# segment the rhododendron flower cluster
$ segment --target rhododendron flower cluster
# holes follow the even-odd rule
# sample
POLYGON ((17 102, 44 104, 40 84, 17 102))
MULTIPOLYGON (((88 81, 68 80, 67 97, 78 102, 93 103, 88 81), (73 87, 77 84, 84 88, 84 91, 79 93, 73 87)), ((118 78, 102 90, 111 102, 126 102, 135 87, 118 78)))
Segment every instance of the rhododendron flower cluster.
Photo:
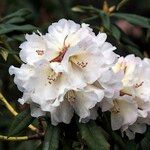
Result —
POLYGON ((13 66, 9 67, 9 74, 15 74, 14 81, 20 91, 23 92, 23 96, 18 101, 22 104, 26 103, 30 104, 32 116, 37 117, 47 115, 51 116, 51 122, 54 126, 61 122, 70 123, 74 113, 75 113, 80 117, 79 122, 86 122, 91 119, 96 119, 98 115, 97 109, 101 107, 102 111, 111 111, 111 122, 113 130, 121 129, 122 133, 126 133, 131 138, 133 138, 135 132, 144 132, 146 128, 144 124, 149 124, 150 94, 150 82, 149 78, 150 70, 150 61, 147 59, 142 60, 134 55, 130 55, 124 58, 113 52, 116 48, 106 41, 107 35, 104 33, 99 33, 96 35, 89 26, 90 25, 84 23, 80 25, 70 20, 62 19, 57 22, 49 26, 48 31, 44 36, 40 32, 25 36, 26 40, 20 46, 21 50, 20 53, 20 57, 23 63, 19 69, 13 66))
POLYGON ((129 138, 132 139, 134 138, 136 132, 138 133, 142 133, 146 131, 146 124, 150 125, 150 112, 150 81, 149 77, 150 73, 150 60, 146 58, 145 57, 142 61, 139 57, 135 57, 134 55, 129 55, 125 57, 126 58, 120 57, 118 61, 113 68, 114 72, 117 72, 122 70, 124 72, 124 76, 122 80, 123 86, 123 87, 120 91, 120 96, 114 99, 109 99, 103 100, 102 107, 103 111, 110 110, 111 112, 111 119, 112 127, 114 130, 121 129, 121 131, 126 133, 129 138))

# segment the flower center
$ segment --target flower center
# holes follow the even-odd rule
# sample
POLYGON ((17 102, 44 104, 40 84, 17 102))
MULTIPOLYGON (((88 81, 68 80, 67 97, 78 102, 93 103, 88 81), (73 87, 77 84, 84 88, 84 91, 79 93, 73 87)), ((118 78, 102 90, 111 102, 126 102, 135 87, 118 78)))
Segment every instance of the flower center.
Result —
POLYGON ((120 112, 120 108, 118 103, 117 100, 113 100, 114 106, 112 109, 112 112, 115 113, 119 113, 120 112))
POLYGON ((83 69, 84 68, 88 65, 88 62, 84 60, 81 60, 78 56, 74 56, 70 58, 71 61, 79 67, 83 69))
POLYGON ((137 82, 134 86, 136 88, 138 88, 142 86, 144 82, 142 82, 138 84, 137 82))
POLYGON ((65 43, 68 36, 68 34, 65 38, 63 43, 63 47, 60 51, 59 55, 49 62, 61 62, 66 52, 70 46, 71 45, 66 46, 66 43, 65 43))
POLYGON ((67 92, 65 96, 65 99, 69 101, 71 105, 72 104, 74 103, 76 99, 75 96, 75 92, 72 90, 71 90, 67 92))
POLYGON ((36 53, 41 56, 45 53, 44 52, 43 50, 36 50, 36 53))
POLYGON ((59 75, 61 74, 58 73, 57 75, 53 70, 49 75, 48 73, 47 79, 49 84, 51 84, 57 80, 59 75))

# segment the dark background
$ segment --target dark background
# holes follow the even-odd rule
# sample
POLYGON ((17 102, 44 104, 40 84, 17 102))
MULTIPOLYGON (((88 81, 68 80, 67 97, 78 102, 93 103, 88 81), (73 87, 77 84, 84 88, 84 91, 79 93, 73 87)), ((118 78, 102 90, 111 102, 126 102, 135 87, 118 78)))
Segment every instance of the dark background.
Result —
MULTIPOLYGON (((36 26, 43 33, 47 32, 47 29, 50 24, 62 18, 71 19, 79 23, 84 22, 84 19, 88 17, 93 15, 89 13, 82 13, 72 12, 71 8, 78 5, 82 5, 86 6, 91 5, 101 10, 103 6, 103 0, 0 0, 0 19, 7 15, 22 8, 27 8, 32 12, 26 19, 26 23, 36 26)), ((17 66, 21 65, 13 58, 11 54, 8 57, 7 61, 4 61, 0 56, 0 84, 1 90, 6 97, 17 110, 18 111, 22 111, 24 108, 17 103, 17 99, 22 95, 14 84, 13 79, 8 73, 8 69, 11 64, 17 66)), ((147 34, 147 30, 136 26, 132 26, 126 22, 119 20, 110 20, 119 26, 132 40, 139 47, 139 51, 147 57, 150 55, 150 48, 149 39, 150 38, 146 39, 147 34)), ((118 11, 122 12, 140 15, 150 18, 150 0, 129 0, 129 2, 118 11)), ((27 142, 0 142, 0 150, 33 150, 37 148, 41 141, 29 141, 27 142)), ((7 135, 9 126, 10 126, 13 119, 13 117, 0 101, 0 134, 7 135)), ((17 31, 13 31, 13 32, 6 34, 4 39, 8 41, 15 35, 19 35, 19 39, 17 39, 14 43, 13 39, 10 43, 11 48, 18 54, 20 49, 18 47, 23 40, 24 33, 20 33, 17 31)), ((94 31, 98 33, 98 28, 100 23, 100 19, 96 19, 96 20, 89 22, 94 31)), ((117 0, 106 0, 110 6, 116 5, 121 1, 117 0)), ((129 53, 129 51, 126 51, 117 47, 117 52, 122 55, 125 55, 129 53)), ((108 40, 112 41, 114 40, 108 38, 108 40)), ((31 33, 33 32, 28 32, 31 33)))

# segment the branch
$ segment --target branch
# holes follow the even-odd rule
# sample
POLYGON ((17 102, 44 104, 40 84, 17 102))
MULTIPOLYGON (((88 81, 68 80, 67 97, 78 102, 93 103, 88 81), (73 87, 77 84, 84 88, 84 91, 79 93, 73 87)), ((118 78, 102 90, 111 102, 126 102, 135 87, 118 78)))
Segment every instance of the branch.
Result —
POLYGON ((33 140, 37 140, 42 138, 43 136, 44 138, 44 131, 43 133, 32 135, 26 136, 12 137, 1 135, 0 136, 0 142, 1 140, 8 141, 20 141, 33 140))
MULTIPOLYGON (((10 105, 6 99, 2 94, 1 92, 0 95, 0 99, 4 104, 9 111, 15 116, 18 115, 18 111, 17 113, 11 105, 10 105)), ((39 131, 35 126, 31 125, 27 126, 33 131, 38 132, 39 131)))
POLYGON ((11 137, 0 135, 0 140, 11 141, 23 141, 28 140, 28 137, 27 136, 15 137, 11 137))

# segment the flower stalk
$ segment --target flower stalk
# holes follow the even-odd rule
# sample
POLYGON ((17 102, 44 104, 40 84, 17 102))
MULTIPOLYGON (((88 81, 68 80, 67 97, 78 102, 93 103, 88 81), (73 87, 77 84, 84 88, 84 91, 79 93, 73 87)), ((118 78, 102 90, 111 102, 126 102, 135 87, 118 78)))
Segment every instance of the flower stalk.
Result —
MULTIPOLYGON (((11 105, 6 99, 3 95, 4 94, 0 93, 0 99, 4 104, 9 111, 15 116, 18 115, 18 111, 17 113, 15 110, 11 105)), ((31 125, 29 125, 29 127, 32 131, 37 132, 38 132, 38 130, 35 126, 31 125)), ((0 138, 1 140, 1 136, 0 138)))
POLYGON ((0 140, 11 141, 23 141, 28 140, 28 136, 24 136, 16 137, 11 137, 0 135, 0 140))
POLYGON ((12 137, 8 136, 0 135, 0 141, 23 141, 32 140, 36 140, 40 139, 44 136, 44 132, 42 133, 37 134, 26 136, 17 136, 19 137, 15 136, 17 137, 11 136, 12 137))

